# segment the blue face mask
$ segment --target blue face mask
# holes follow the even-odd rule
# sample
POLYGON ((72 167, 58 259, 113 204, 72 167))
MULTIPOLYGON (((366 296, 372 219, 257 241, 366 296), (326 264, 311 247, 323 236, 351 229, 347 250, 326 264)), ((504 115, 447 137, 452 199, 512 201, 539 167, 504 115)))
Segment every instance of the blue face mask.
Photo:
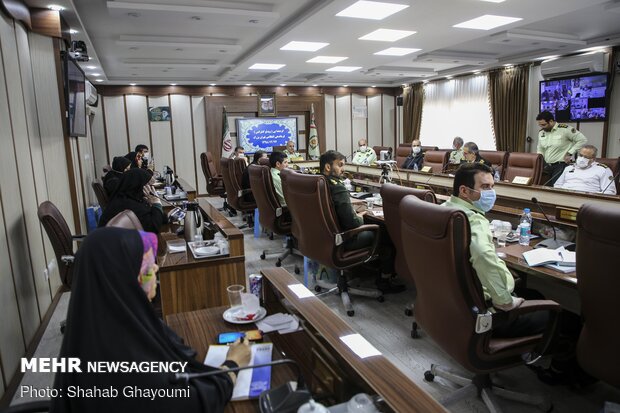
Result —
POLYGON ((495 203, 496 199, 496 193, 494 189, 487 189, 489 190, 475 191, 480 193, 480 199, 472 202, 473 205, 482 211, 487 212, 492 209, 495 203))

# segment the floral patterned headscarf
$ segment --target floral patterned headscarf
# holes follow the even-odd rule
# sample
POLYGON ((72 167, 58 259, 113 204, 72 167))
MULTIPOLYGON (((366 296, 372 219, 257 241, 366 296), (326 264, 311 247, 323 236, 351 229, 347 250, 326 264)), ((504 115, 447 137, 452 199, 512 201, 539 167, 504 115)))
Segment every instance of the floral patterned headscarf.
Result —
POLYGON ((144 292, 148 295, 153 288, 153 284, 157 279, 153 267, 156 262, 156 256, 158 243, 157 236, 153 233, 149 232, 139 231, 143 244, 144 249, 140 272, 138 276, 138 281, 144 292))

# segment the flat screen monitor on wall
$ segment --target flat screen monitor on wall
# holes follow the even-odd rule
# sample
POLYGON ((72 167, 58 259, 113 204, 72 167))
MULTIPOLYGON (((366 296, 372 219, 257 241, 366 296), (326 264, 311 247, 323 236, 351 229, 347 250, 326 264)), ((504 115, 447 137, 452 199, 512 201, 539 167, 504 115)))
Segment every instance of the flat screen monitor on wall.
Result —
POLYGON ((69 57, 65 57, 65 99, 67 106, 67 121, 69 136, 76 136, 83 137, 87 136, 86 130, 87 124, 86 120, 85 81, 85 77, 84 73, 75 61, 69 57))
POLYGON ((238 144, 244 148, 247 154, 252 154, 259 150, 268 152, 272 152, 274 146, 285 146, 291 139, 297 146, 297 118, 293 117, 283 117, 281 118, 241 118, 237 119, 237 130, 238 144))
POLYGON ((605 121, 607 117, 608 83, 608 74, 592 74, 551 80, 541 81, 539 90, 540 96, 540 111, 548 111, 554 114, 556 121, 565 122, 605 121))

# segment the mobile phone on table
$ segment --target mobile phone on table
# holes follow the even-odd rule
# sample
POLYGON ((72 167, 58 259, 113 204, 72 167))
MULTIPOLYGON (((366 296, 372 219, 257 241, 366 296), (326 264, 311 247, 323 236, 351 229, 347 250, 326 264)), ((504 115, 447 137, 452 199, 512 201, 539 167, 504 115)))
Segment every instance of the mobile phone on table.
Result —
POLYGON ((218 344, 227 344, 235 342, 238 339, 245 337, 250 341, 254 341, 262 339, 262 331, 258 330, 252 330, 244 332, 230 332, 220 333, 218 336, 218 344))

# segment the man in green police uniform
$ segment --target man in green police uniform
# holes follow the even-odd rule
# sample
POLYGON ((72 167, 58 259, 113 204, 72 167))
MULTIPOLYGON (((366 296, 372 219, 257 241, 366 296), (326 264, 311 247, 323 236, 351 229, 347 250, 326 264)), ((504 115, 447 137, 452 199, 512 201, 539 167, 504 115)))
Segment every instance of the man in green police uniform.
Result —
POLYGON ((353 164, 362 165, 369 165, 377 161, 377 156, 374 150, 367 146, 367 139, 360 139, 358 142, 358 149, 354 155, 352 162, 353 164))
MULTIPOLYGON (((490 229, 489 222, 485 216, 485 212, 489 211, 493 206, 496 199, 492 169, 481 163, 463 164, 457 171, 454 178, 453 193, 450 199, 442 205, 464 211, 469 221, 471 234, 470 253, 470 261, 482 285, 485 297, 494 309, 506 311, 519 307, 523 303, 524 299, 513 295, 515 284, 513 276, 507 268, 505 263, 497 256, 490 229)), ((548 318, 547 313, 543 311, 521 315, 514 320, 493 328, 493 336, 498 337, 514 337, 542 333, 545 329, 548 318)))
MULTIPOLYGON (((326 176, 334 207, 341 230, 345 231, 359 227, 364 223, 365 212, 356 213, 352 206, 349 193, 342 179, 344 171, 346 157, 336 150, 328 150, 320 156, 320 169, 322 174, 326 176)), ((381 277, 377 278, 376 285, 384 294, 405 291, 404 285, 395 285, 390 282, 394 272, 394 252, 392 247, 380 242, 376 252, 379 256, 381 271, 381 277)), ((352 250, 371 245, 374 241, 374 231, 362 231, 355 237, 345 242, 344 246, 345 250, 352 250)))
POLYGON ((543 155, 545 164, 544 173, 550 177, 545 185, 553 186, 571 160, 573 155, 587 142, 587 138, 580 132, 573 127, 556 122, 553 114, 547 111, 543 111, 537 115, 536 120, 541 130, 539 131, 537 152, 543 155))

